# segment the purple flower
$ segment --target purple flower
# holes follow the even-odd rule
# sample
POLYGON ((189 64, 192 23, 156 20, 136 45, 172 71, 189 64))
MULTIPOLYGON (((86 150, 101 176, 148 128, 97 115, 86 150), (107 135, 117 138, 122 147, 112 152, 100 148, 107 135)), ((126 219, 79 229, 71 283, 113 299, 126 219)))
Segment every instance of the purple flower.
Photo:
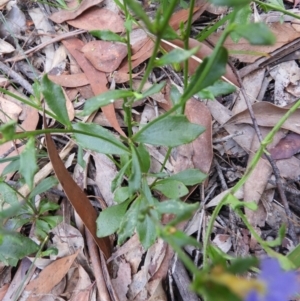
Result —
POLYGON ((291 272, 286 272, 281 269, 279 264, 277 260, 272 258, 267 258, 262 260, 261 265, 261 273, 259 276, 259 280, 265 283, 266 287, 266 292, 263 296, 256 291, 251 291, 246 298, 245 301, 287 301, 299 291, 299 284, 297 280, 297 276, 296 272, 290 271, 291 272))

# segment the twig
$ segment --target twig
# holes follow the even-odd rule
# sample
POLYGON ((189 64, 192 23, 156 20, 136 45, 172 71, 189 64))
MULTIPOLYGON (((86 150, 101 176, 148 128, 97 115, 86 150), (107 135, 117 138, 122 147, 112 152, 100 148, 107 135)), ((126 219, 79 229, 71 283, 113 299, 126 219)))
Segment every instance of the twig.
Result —
POLYGON ((98 248, 95 242, 94 241, 92 236, 88 230, 86 229, 85 233, 86 235, 86 239, 88 247, 91 262, 93 267, 95 279, 96 279, 96 283, 100 300, 103 301, 111 301, 111 299, 107 290, 107 289, 104 277, 103 272, 101 268, 101 262, 98 248))
MULTIPOLYGON (((288 218, 288 221, 289 233, 293 242, 295 246, 298 245, 298 239, 293 222, 293 217, 291 212, 289 206, 286 196, 284 192, 283 184, 281 178, 279 170, 274 160, 266 153, 264 154, 272 167, 276 180, 277 189, 279 194, 286 213, 288 218)), ((264 140, 263 139, 251 104, 249 100, 248 96, 244 89, 243 84, 240 77, 238 73, 234 70, 241 88, 240 89, 246 102, 252 122, 260 143, 264 140)))
POLYGON ((1 69, 4 73, 4 74, 13 79, 19 84, 28 92, 31 94, 34 94, 34 92, 30 83, 22 77, 19 74, 12 70, 2 62, 0 60, 0 71, 1 69))
POLYGON ((6 59, 5 62, 16 62, 21 60, 25 58, 29 55, 40 50, 49 45, 62 40, 81 34, 87 32, 86 30, 80 30, 75 30, 71 32, 65 33, 54 37, 53 39, 40 44, 35 47, 28 50, 23 53, 22 55, 16 56, 12 58, 6 59))

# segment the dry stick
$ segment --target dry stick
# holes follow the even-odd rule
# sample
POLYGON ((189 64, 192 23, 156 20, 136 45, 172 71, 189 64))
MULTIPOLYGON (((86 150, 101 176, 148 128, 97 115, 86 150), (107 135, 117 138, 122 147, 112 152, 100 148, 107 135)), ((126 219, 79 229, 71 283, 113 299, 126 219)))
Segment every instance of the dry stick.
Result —
POLYGON ((4 74, 13 79, 19 84, 28 92, 31 94, 34 94, 34 92, 30 83, 17 73, 16 72, 12 70, 2 62, 0 60, 0 70, 2 70, 4 74))
POLYGON ((30 49, 26 51, 21 55, 8 59, 5 60, 5 62, 16 62, 26 58, 28 55, 38 51, 49 45, 62 40, 87 32, 87 30, 83 30, 79 29, 81 30, 74 30, 74 31, 59 35, 54 37, 53 39, 40 44, 35 47, 30 49))
MULTIPOLYGON (((237 233, 237 218, 234 211, 230 205, 229 210, 229 220, 231 232, 230 234, 234 251, 237 251, 235 250, 236 242, 236 237, 235 233, 237 233)), ((217 160, 215 159, 214 158, 214 163, 215 163, 219 179, 220 179, 223 191, 227 191, 228 189, 227 183, 226 182, 221 168, 217 160)))
MULTIPOLYGON (((288 218, 288 221, 289 233, 293 242, 295 246, 298 245, 298 238, 296 234, 295 228, 293 223, 293 219, 286 196, 284 192, 283 184, 281 178, 279 170, 274 160, 266 153, 264 154, 272 167, 276 179, 276 183, 279 194, 286 213, 288 218)), ((260 143, 263 141, 260 129, 259 128, 252 106, 249 100, 248 96, 243 87, 243 84, 240 77, 238 73, 234 70, 241 88, 240 89, 246 102, 252 122, 260 143)))
POLYGON ((104 277, 103 272, 101 268, 101 262, 99 252, 99 250, 92 236, 89 231, 85 228, 85 232, 87 244, 89 252, 90 258, 92 264, 97 286, 100 301, 111 301, 111 299, 107 290, 107 289, 104 277))

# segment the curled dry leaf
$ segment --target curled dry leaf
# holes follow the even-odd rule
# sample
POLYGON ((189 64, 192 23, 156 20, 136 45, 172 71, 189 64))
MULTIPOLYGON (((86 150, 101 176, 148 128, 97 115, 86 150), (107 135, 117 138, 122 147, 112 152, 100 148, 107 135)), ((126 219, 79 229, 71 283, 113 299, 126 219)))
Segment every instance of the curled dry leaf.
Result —
MULTIPOLYGON (((253 105, 253 110, 259 126, 270 127, 274 127, 277 123, 280 118, 290 109, 286 107, 284 108, 276 106, 268 102, 258 102, 253 105)), ((294 132, 300 134, 300 122, 299 124, 300 116, 300 108, 294 112, 282 126, 283 129, 286 129, 294 132)), ((246 123, 247 124, 252 124, 252 122, 248 109, 235 115, 227 121, 225 125, 246 123)))
POLYGON ((101 3, 104 0, 83 0, 80 4, 79 6, 74 9, 68 10, 63 9, 51 15, 50 18, 53 22, 57 23, 61 23, 66 21, 74 19, 83 13, 83 12, 91 7, 101 3))
POLYGON ((108 73, 116 70, 120 65, 122 61, 127 55, 127 46, 122 43, 117 43, 105 41, 91 41, 84 46, 81 50, 85 56, 97 70, 108 73))
POLYGON ((124 22, 122 18, 117 14, 111 11, 104 8, 95 7, 88 10, 81 15, 77 18, 68 22, 71 26, 82 29, 89 30, 109 30, 115 32, 124 32, 124 22))

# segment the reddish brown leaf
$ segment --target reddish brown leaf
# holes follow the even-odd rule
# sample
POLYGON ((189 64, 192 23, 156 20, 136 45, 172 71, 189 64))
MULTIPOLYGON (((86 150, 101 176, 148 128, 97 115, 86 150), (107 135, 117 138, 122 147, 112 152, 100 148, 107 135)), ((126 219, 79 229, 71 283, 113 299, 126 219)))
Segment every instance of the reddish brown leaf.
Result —
MULTIPOLYGON (((172 14, 172 16, 169 22, 169 25, 175 30, 179 29, 180 23, 185 22, 186 22, 189 16, 189 9, 182 9, 172 14)), ((196 12, 201 8, 199 7, 195 7, 193 12, 195 13, 196 12)))
POLYGON ((283 159, 287 159, 291 157, 300 151, 300 134, 293 133, 289 133, 287 136, 280 140, 278 144, 273 148, 269 151, 273 159, 278 160, 283 159))
MULTIPOLYGON (((76 211, 82 220, 84 224, 91 234, 99 247, 103 252, 108 259, 111 254, 110 242, 108 237, 102 238, 98 238, 96 234, 96 222, 97 216, 96 212, 94 208, 85 194, 79 187, 73 179, 66 168, 63 162, 60 158, 55 145, 52 139, 50 134, 46 134, 46 141, 49 157, 56 175, 59 181, 63 188, 66 195, 76 211)), ((44 127, 47 128, 47 125, 44 118, 44 127)))
POLYGON ((48 75, 49 79, 53 82, 64 87, 73 88, 75 88, 87 85, 89 84, 89 82, 84 73, 80 73, 76 74, 60 75, 56 76, 52 75, 48 75))
POLYGON ((127 46, 122 43, 116 43, 104 41, 91 41, 84 46, 81 50, 85 56, 97 70, 104 72, 112 72, 116 70, 120 65, 122 61, 127 55, 127 46))
POLYGON ((58 284, 63 278, 66 275, 77 256, 79 252, 79 250, 74 254, 70 255, 57 260, 49 265, 44 269, 42 271, 37 278, 33 280, 26 286, 25 290, 26 294, 31 293, 27 301, 33 301, 40 300, 43 294, 48 294, 54 286, 58 284))
POLYGON ((110 30, 114 32, 124 32, 124 22, 122 18, 117 14, 109 10, 102 8, 93 7, 93 8, 88 10, 79 17, 74 20, 68 21, 67 23, 77 28, 88 30, 110 30))
POLYGON ((68 10, 62 9, 57 12, 53 14, 49 17, 52 21, 56 23, 60 23, 65 22, 65 21, 74 19, 78 16, 82 14, 85 10, 102 2, 104 0, 83 0, 77 8, 73 10, 74 9, 68 10))
MULTIPOLYGON (((63 44, 75 59, 80 67, 84 72, 92 88, 94 94, 98 95, 109 90, 106 88, 107 81, 105 73, 102 72, 95 69, 91 64, 84 56, 81 50, 84 44, 81 40, 74 38, 73 39, 63 40, 63 44)), ((117 120, 115 110, 113 104, 110 104, 101 108, 113 128, 121 134, 121 135, 126 136, 126 135, 121 128, 117 120)))

